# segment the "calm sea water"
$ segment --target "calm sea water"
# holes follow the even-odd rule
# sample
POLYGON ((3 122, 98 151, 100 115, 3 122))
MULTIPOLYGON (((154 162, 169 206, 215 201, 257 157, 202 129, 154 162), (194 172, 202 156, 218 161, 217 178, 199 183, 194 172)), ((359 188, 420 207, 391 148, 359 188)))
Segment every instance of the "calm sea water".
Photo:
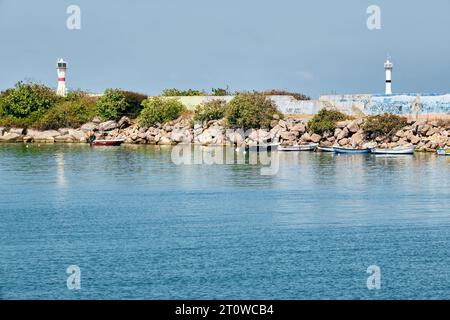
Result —
POLYGON ((450 298, 450 159, 422 154, 398 157, 354 156, 308 153, 280 154, 280 172, 274 176, 260 176, 260 166, 246 164, 177 166, 171 162, 170 148, 124 146, 117 148, 91 148, 84 146, 55 145, 47 146, 0 145, 0 299, 341 299, 421 299, 450 298), (68 290, 66 268, 77 264, 81 270, 81 290, 68 290), (372 265, 381 267, 381 290, 367 290, 367 268, 372 265))

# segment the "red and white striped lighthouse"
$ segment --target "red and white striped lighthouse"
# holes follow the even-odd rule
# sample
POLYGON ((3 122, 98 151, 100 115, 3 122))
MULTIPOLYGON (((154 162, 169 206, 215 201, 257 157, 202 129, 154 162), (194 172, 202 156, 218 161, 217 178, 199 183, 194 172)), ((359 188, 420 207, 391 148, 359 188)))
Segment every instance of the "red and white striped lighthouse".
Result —
POLYGON ((66 84, 66 76, 67 64, 63 59, 59 59, 57 62, 58 85, 57 90, 57 95, 65 97, 67 93, 66 84))

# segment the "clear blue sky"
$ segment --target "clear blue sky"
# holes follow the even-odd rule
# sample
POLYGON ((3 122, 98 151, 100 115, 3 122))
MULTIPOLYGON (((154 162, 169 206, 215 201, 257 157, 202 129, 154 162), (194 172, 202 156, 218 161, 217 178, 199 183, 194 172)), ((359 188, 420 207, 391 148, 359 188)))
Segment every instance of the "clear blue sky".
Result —
POLYGON ((277 88, 303 92, 314 97, 327 93, 382 93, 384 89, 384 77, 383 62, 389 52, 395 64, 393 86, 395 92, 450 92, 450 0, 421 1, 353 0, 338 1, 326 0, 305 1, 293 0, 229 0, 225 1, 205 0, 113 0, 39 0, 0 0, 0 90, 13 86, 18 80, 31 79, 56 87, 55 59, 62 57, 69 62, 68 87, 87 89, 93 92, 100 92, 109 87, 129 89, 155 95, 167 87, 207 89, 229 86, 233 90, 245 90, 277 88), (72 4, 80 5, 82 12, 82 30, 71 31, 66 28, 66 8, 72 4), (373 3, 381 7, 382 30, 371 31, 366 28, 366 8, 373 3))

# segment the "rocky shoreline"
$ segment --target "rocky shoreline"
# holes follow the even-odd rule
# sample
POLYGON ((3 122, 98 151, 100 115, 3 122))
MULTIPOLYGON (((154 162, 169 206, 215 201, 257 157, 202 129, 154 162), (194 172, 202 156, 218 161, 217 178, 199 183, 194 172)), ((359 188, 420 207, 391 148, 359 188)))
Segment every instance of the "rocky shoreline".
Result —
POLYGON ((98 118, 76 129, 68 128, 41 131, 29 129, 13 128, 0 128, 0 142, 21 143, 86 143, 90 134, 94 133, 97 139, 112 139, 123 138, 127 144, 175 145, 181 143, 191 143, 201 145, 250 145, 270 141, 278 141, 283 145, 289 145, 317 143, 325 147, 339 146, 360 148, 369 143, 374 147, 385 148, 392 148, 404 145, 414 145, 417 151, 435 152, 441 146, 450 145, 450 124, 436 121, 409 121, 408 125, 389 137, 378 137, 374 139, 368 139, 362 128, 364 118, 339 122, 334 132, 326 132, 322 135, 308 133, 307 128, 307 122, 300 119, 289 118, 282 120, 275 115, 270 130, 256 129, 246 131, 226 128, 224 119, 211 121, 202 125, 196 125, 192 128, 192 118, 185 116, 165 124, 152 127, 142 127, 125 116, 119 121, 111 121, 101 122, 98 118))

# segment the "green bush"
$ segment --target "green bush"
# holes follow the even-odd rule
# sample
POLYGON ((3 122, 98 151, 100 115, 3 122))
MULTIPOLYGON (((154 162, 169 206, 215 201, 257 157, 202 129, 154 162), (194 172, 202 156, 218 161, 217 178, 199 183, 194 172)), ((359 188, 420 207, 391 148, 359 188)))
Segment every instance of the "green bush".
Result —
POLYGON ((264 91, 263 94, 268 95, 273 95, 288 96, 292 96, 297 100, 310 100, 310 97, 307 96, 303 94, 294 92, 288 92, 290 91, 271 89, 273 90, 264 91))
POLYGON ((228 87, 226 89, 220 88, 213 88, 212 91, 212 95, 215 96, 226 96, 230 95, 230 93, 228 87))
POLYGON ((141 105, 143 100, 147 98, 147 96, 138 93, 116 89, 107 89, 104 94, 104 95, 99 98, 97 104, 97 112, 100 117, 105 120, 117 120, 124 116, 128 116, 133 118, 137 117, 142 109, 141 105))
POLYGON ((407 118, 399 116, 393 114, 385 113, 385 114, 367 117, 362 126, 362 127, 367 137, 371 138, 375 138, 380 136, 389 137, 393 136, 396 132, 406 126, 407 126, 407 118))
POLYGON ((308 123, 308 127, 309 131, 320 135, 327 131, 333 132, 336 128, 336 124, 337 122, 346 120, 350 118, 349 116, 336 110, 332 110, 322 109, 319 113, 314 116, 308 123))
POLYGON ((224 118, 225 114, 226 102, 225 100, 218 99, 216 100, 212 100, 201 104, 197 106, 195 110, 194 121, 198 122, 202 122, 214 120, 218 120, 224 118))
POLYGON ((7 90, 0 95, 0 117, 14 122, 16 120, 19 122, 28 123, 32 121, 47 110, 56 104, 60 99, 53 90, 41 84, 18 82, 15 87, 7 90))
POLYGON ((203 91, 191 89, 185 90, 181 90, 173 88, 174 89, 164 89, 162 93, 162 96, 167 97, 171 97, 190 96, 203 96, 208 95, 203 91))
POLYGON ((186 109, 182 103, 176 99, 172 99, 156 97, 145 99, 142 103, 143 108, 138 119, 140 125, 145 126, 152 126, 159 123, 162 124, 177 119, 186 109))
POLYGON ((278 114, 280 118, 284 116, 279 112, 274 102, 266 97, 266 95, 259 93, 240 93, 232 100, 227 104, 225 114, 229 126, 236 126, 244 129, 257 128, 269 128, 274 114, 278 114))
POLYGON ((96 114, 96 98, 91 97, 86 94, 81 92, 77 92, 67 97, 66 101, 62 102, 54 107, 53 107, 46 112, 43 117, 36 122, 35 127, 44 130, 64 128, 78 128, 83 124, 91 121, 96 114))

